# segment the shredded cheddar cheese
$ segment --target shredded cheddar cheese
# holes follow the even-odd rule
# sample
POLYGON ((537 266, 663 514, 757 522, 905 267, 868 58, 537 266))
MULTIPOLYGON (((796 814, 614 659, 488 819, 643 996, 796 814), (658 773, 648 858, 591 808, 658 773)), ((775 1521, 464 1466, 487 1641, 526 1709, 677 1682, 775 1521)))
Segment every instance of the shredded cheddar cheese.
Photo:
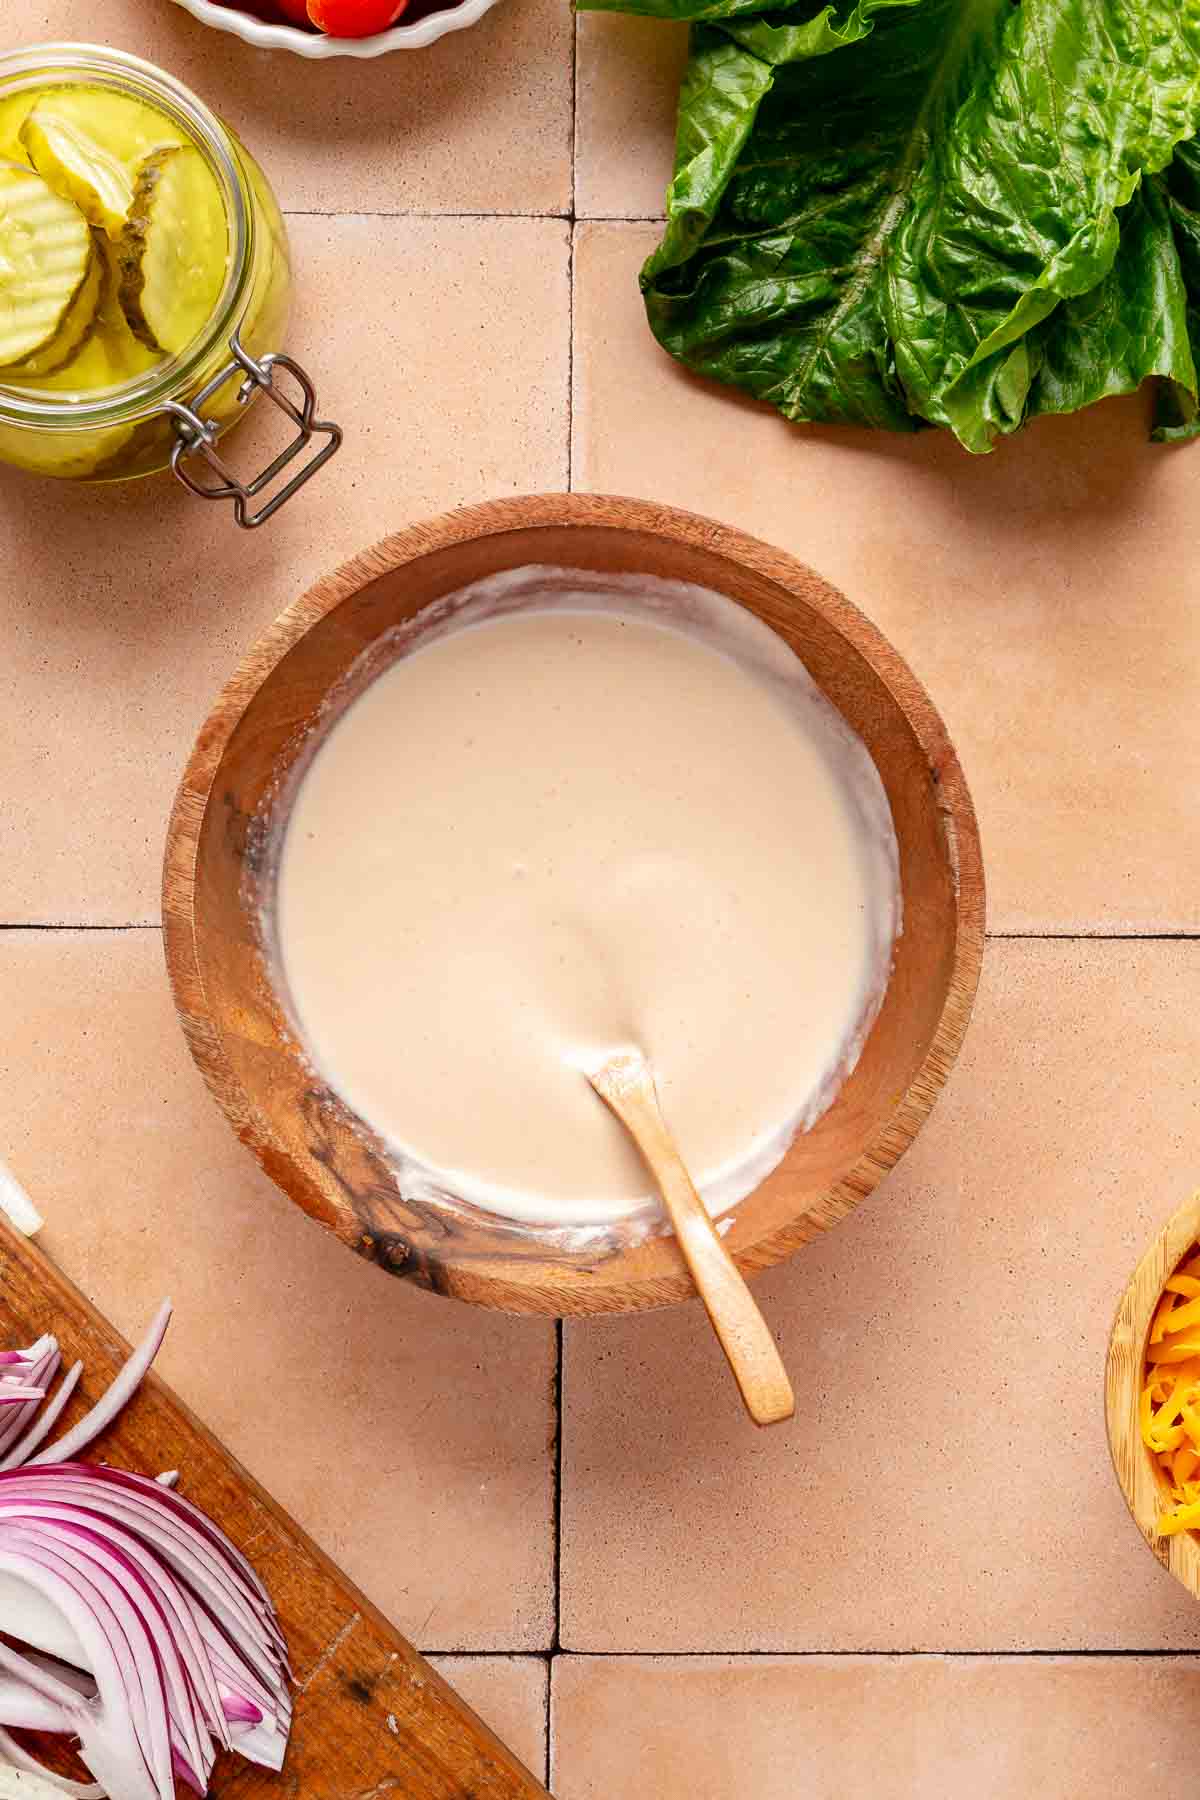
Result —
POLYGON ((1146 1377, 1141 1396, 1140 1418, 1143 1441, 1154 1454, 1165 1477, 1172 1506, 1160 1514, 1157 1528, 1164 1537, 1188 1530, 1200 1530, 1200 1255, 1194 1255, 1168 1279, 1152 1322, 1146 1355, 1146 1377))

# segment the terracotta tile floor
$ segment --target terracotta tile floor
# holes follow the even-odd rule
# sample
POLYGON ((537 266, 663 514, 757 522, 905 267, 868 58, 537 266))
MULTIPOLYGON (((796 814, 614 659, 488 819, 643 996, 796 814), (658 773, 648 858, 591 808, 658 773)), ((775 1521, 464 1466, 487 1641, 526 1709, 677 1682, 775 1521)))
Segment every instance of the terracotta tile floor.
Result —
MULTIPOLYGON (((473 29, 469 41, 452 33, 428 50, 374 60, 310 61, 289 55, 283 80, 277 57, 205 27, 167 0, 5 0, 0 31, 2 47, 56 40, 99 41, 144 56, 187 82, 229 120, 268 171, 285 211, 327 213, 567 214, 572 190, 572 19, 562 0, 507 0, 473 29)), ((324 322, 329 332, 353 334, 350 320, 332 304, 324 322)), ((325 289, 331 304, 353 289, 325 289)))
POLYGON ((547 1706, 549 1673, 547 1659, 535 1656, 503 1657, 436 1656, 431 1659, 442 1674, 530 1769, 542 1772, 547 1760, 547 1706))
POLYGON ((1200 493, 1200 453, 1148 449, 1137 399, 1043 426, 990 459, 973 461, 933 434, 916 441, 798 430, 681 375, 648 338, 635 285, 667 180, 682 31, 612 16, 572 22, 564 0, 505 0, 471 36, 374 64, 309 65, 253 54, 157 1, 8 0, 0 45, 99 34, 172 66, 238 126, 275 177, 295 238, 301 304, 292 340, 348 434, 345 451, 300 503, 253 538, 164 484, 76 493, 0 475, 0 1147, 49 1214, 46 1246, 128 1333, 168 1288, 179 1308, 163 1364, 166 1375, 540 1774, 551 1765, 559 1800, 944 1800, 1117 1800, 1153 1769, 1153 1791, 1188 1793, 1200 1672, 1200 1614, 1141 1547, 1109 1476, 1098 1402, 1105 1333, 1116 1296, 1146 1237, 1197 1177, 1200 986, 1200 579, 1189 551, 1200 493), (567 1328, 470 1312, 391 1285, 324 1239, 260 1177, 213 1109, 183 1049, 162 973, 156 886, 165 812, 187 747, 214 689, 265 621, 323 570, 392 527, 467 500, 566 484, 666 498, 758 532, 807 557, 875 616, 926 679, 958 740, 985 830, 993 938, 966 1053, 928 1129, 890 1181, 847 1224, 760 1284, 800 1393, 795 1424, 761 1437, 746 1427, 697 1310, 567 1328))
POLYGON ((689 1800, 723 1800, 749 1794, 757 1800, 909 1800, 1008 1799, 1064 1800, 1193 1790, 1195 1721, 1200 1702, 1200 1664, 1193 1659, 992 1658, 582 1658, 560 1658, 555 1670, 553 1772, 559 1800, 610 1800, 611 1796, 687 1795, 689 1800))

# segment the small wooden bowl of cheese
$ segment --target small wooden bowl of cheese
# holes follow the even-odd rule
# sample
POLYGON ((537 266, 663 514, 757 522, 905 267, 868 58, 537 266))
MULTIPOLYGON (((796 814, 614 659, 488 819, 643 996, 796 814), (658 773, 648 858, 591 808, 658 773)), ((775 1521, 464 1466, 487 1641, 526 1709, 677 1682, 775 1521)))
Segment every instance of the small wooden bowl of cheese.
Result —
POLYGON ((1131 1514, 1152 1552, 1196 1597, 1200 1599, 1200 1191, 1171 1217, 1139 1264, 1120 1302, 1109 1343, 1105 1384, 1107 1431, 1114 1468, 1131 1514))
MULTIPOLYGON (((278 870, 276 814, 300 810, 285 795, 329 716, 332 697, 394 634, 420 630, 464 592, 533 568, 573 573, 581 585, 642 579, 674 594, 708 593, 780 650, 844 735, 847 724, 893 828, 904 914, 885 985, 827 1108, 781 1142, 775 1166, 743 1187, 720 1221, 731 1253, 747 1273, 771 1266, 847 1214, 898 1160, 928 1114, 962 1043, 980 972, 985 898, 978 831, 964 776, 944 726, 924 690, 883 636, 842 596, 801 563, 725 526, 647 503, 584 494, 500 500, 400 532, 321 582, 282 614, 220 696, 191 754, 170 825, 164 877, 165 948, 178 1007, 193 1055, 235 1129, 290 1197, 365 1258, 435 1291, 486 1306, 549 1315, 630 1310, 682 1301, 694 1291, 672 1236, 621 1218, 586 1229, 563 1229, 552 1219, 506 1216, 450 1183, 417 1189, 397 1167, 394 1146, 313 1062, 264 937, 262 896, 278 870)), ((447 811, 428 805, 427 787, 441 772, 427 745, 454 708, 434 709, 420 741, 424 774, 415 777, 412 798, 427 804, 412 838, 419 849, 447 811)), ((508 674, 518 726, 526 714, 525 667, 546 668, 542 645, 530 663, 514 660, 508 674)), ((395 1056, 425 1056, 412 1014, 396 1007, 395 1056)), ((536 1083, 519 1096, 531 1151, 539 1147, 536 1083)), ((474 935, 453 978, 462 988, 490 949, 474 935)), ((634 876, 654 875, 657 848, 651 831, 634 876)), ((785 873, 778 884, 778 906, 799 905, 785 873)), ((789 1012, 801 1032, 804 984, 789 1012)), ((394 809, 391 835, 408 827, 405 810, 394 809)), ((685 889, 672 919, 689 911, 685 889)))

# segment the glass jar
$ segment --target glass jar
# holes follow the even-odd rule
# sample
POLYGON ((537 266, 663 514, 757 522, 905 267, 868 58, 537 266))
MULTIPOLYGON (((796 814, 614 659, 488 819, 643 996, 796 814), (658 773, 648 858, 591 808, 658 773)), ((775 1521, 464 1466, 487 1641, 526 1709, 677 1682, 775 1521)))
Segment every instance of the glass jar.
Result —
POLYGON ((280 351, 290 312, 291 273, 286 230, 274 195, 260 168, 229 128, 176 79, 132 55, 94 45, 50 44, 0 55, 0 160, 23 155, 15 134, 36 102, 69 92, 86 124, 83 89, 114 92, 165 116, 173 133, 200 153, 219 191, 228 237, 225 282, 206 325, 182 348, 119 383, 89 390, 72 384, 72 364, 54 373, 52 383, 18 385, 0 375, 0 460, 35 473, 75 480, 110 481, 150 474, 170 465, 188 488, 204 497, 232 499, 238 523, 249 528, 263 522, 338 449, 341 429, 316 417, 315 393, 306 372, 280 351), (289 417, 295 436, 265 470, 245 481, 232 474, 216 443, 263 393, 289 417))

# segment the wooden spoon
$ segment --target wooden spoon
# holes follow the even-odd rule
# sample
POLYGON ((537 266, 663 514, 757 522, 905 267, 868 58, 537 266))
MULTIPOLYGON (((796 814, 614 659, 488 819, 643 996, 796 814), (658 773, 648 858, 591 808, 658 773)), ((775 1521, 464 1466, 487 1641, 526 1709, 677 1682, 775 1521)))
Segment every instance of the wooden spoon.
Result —
POLYGON ((726 1248, 694 1186, 662 1114, 651 1068, 640 1051, 621 1051, 586 1072, 594 1089, 628 1130, 659 1187, 679 1245, 753 1420, 761 1426, 787 1420, 794 1412, 794 1394, 774 1339, 745 1281, 726 1248))

